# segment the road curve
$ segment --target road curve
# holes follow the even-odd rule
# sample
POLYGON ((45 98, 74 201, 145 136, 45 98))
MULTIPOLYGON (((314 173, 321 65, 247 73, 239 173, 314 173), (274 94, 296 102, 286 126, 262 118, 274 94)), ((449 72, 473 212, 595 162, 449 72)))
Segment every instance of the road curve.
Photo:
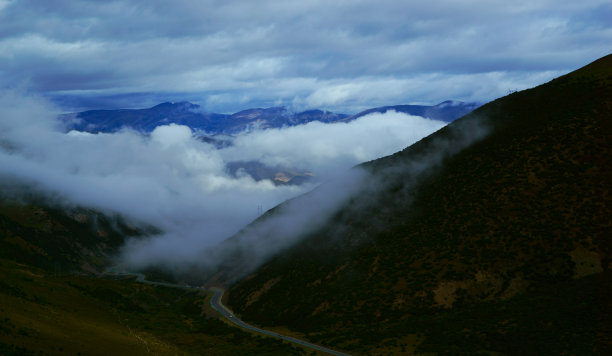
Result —
POLYGON ((212 288, 210 289, 214 294, 210 301, 211 306, 220 313, 237 326, 259 333, 274 337, 304 346, 334 355, 343 356, 348 356, 348 354, 343 353, 333 350, 298 339, 271 331, 263 329, 250 325, 234 316, 221 302, 224 291, 217 288, 212 288))
POLYGON ((136 276, 136 281, 141 283, 176 288, 199 290, 210 292, 213 292, 213 296, 210 300, 210 305, 232 323, 242 328, 255 332, 280 339, 333 355, 344 356, 349 356, 349 355, 301 340, 274 332, 256 327, 245 322, 233 315, 221 302, 224 290, 217 288, 205 289, 207 288, 186 285, 161 282, 155 282, 146 280, 144 274, 117 270, 115 267, 111 267, 104 272, 108 274, 128 276, 136 276))

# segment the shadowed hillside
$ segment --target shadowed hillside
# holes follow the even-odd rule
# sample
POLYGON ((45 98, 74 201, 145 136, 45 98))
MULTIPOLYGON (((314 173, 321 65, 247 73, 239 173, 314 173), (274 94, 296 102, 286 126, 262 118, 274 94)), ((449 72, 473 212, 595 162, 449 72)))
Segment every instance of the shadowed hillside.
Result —
POLYGON ((326 224, 294 247, 278 255, 231 287, 228 303, 243 319, 264 325, 283 325, 305 334, 313 341, 357 353, 402 352, 536 354, 603 354, 612 352, 611 345, 611 208, 610 183, 612 179, 612 54, 579 70, 532 89, 514 93, 482 107, 399 153, 362 165, 373 176, 368 186, 326 224))
MULTIPOLYGON (((109 256, 116 254, 127 238, 146 235, 156 232, 154 228, 140 224, 132 224, 118 216, 111 217, 94 210, 75 207, 69 208, 39 197, 25 200, 0 197, 0 258, 6 258, 22 263, 53 271, 99 273, 110 264, 109 256)), ((11 187, 0 186, 0 191, 5 191, 11 187)))
MULTIPOLYGON (((116 216, 108 216, 94 210, 79 208, 70 209, 35 194, 24 194, 30 197, 20 199, 0 197, 0 355, 103 355, 114 354, 151 355, 201 355, 205 354, 226 355, 248 354, 261 355, 303 355, 303 350, 274 339, 257 336, 226 324, 219 319, 219 314, 209 306, 209 294, 201 291, 155 286, 136 283, 131 277, 117 277, 102 279, 100 274, 111 262, 109 258, 124 242, 126 238, 156 232, 152 227, 139 228, 116 216)), ((3 185, 0 191, 5 194, 15 186, 3 185)))

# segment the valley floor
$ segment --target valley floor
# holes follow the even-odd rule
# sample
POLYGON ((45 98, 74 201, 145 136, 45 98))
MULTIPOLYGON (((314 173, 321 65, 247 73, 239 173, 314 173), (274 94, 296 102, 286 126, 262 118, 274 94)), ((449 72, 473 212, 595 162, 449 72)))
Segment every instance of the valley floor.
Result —
POLYGON ((122 278, 118 280, 109 280, 73 275, 59 275, 12 261, 1 259, 0 267, 0 355, 34 355, 57 354, 90 355, 125 354, 194 355, 210 354, 219 355, 253 354, 266 355, 294 355, 307 354, 304 350, 271 338, 257 336, 226 324, 218 319, 218 315, 209 305, 209 293, 135 283, 133 278, 122 278))

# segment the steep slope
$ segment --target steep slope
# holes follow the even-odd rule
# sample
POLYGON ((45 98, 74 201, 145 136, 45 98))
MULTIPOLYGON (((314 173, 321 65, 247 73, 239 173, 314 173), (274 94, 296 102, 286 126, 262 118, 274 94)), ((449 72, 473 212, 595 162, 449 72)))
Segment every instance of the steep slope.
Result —
POLYGON ((244 319, 263 325, 284 325, 304 333, 314 341, 358 353, 415 351, 449 353, 466 352, 603 354, 611 351, 611 222, 612 140, 612 54, 579 70, 532 89, 515 93, 487 104, 401 152, 363 165, 374 176, 366 189, 352 199, 327 225, 306 237, 300 244, 278 255, 231 287, 228 303, 244 319))
MULTIPOLYGON (((112 217, 91 209, 77 208, 67 208, 41 198, 24 200, 18 200, 0 196, 0 257, 44 269, 66 273, 78 272, 99 273, 110 264, 109 257, 116 254, 127 238, 151 234, 157 232, 154 228, 140 224, 131 224, 119 216, 112 217)), ((7 187, 0 186, 0 193, 7 187)))
POLYGON ((116 253, 127 237, 154 232, 151 227, 137 228, 120 217, 106 215, 90 209, 68 208, 36 194, 21 194, 17 200, 14 184, 0 184, 0 355, 104 355, 113 354, 150 355, 235 355, 239 354, 260 355, 297 355, 305 353, 300 349, 272 338, 264 338, 225 324, 209 305, 209 294, 190 289, 164 288, 135 282, 130 277, 102 279, 101 272, 112 263, 108 256, 116 253))

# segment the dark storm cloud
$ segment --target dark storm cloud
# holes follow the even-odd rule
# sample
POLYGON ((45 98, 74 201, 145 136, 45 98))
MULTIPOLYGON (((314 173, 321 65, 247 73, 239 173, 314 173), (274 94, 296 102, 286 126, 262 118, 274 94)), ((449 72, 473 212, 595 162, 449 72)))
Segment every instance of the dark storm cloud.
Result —
POLYGON ((576 68, 609 52, 612 41, 612 8, 607 1, 432 1, 422 4, 393 1, 256 1, 118 1, 0 0, 0 86, 26 86, 46 93, 112 95, 143 92, 198 93, 206 109, 248 107, 253 102, 354 111, 363 107, 410 102, 436 103, 445 99, 488 100, 512 90, 535 85, 576 68))

